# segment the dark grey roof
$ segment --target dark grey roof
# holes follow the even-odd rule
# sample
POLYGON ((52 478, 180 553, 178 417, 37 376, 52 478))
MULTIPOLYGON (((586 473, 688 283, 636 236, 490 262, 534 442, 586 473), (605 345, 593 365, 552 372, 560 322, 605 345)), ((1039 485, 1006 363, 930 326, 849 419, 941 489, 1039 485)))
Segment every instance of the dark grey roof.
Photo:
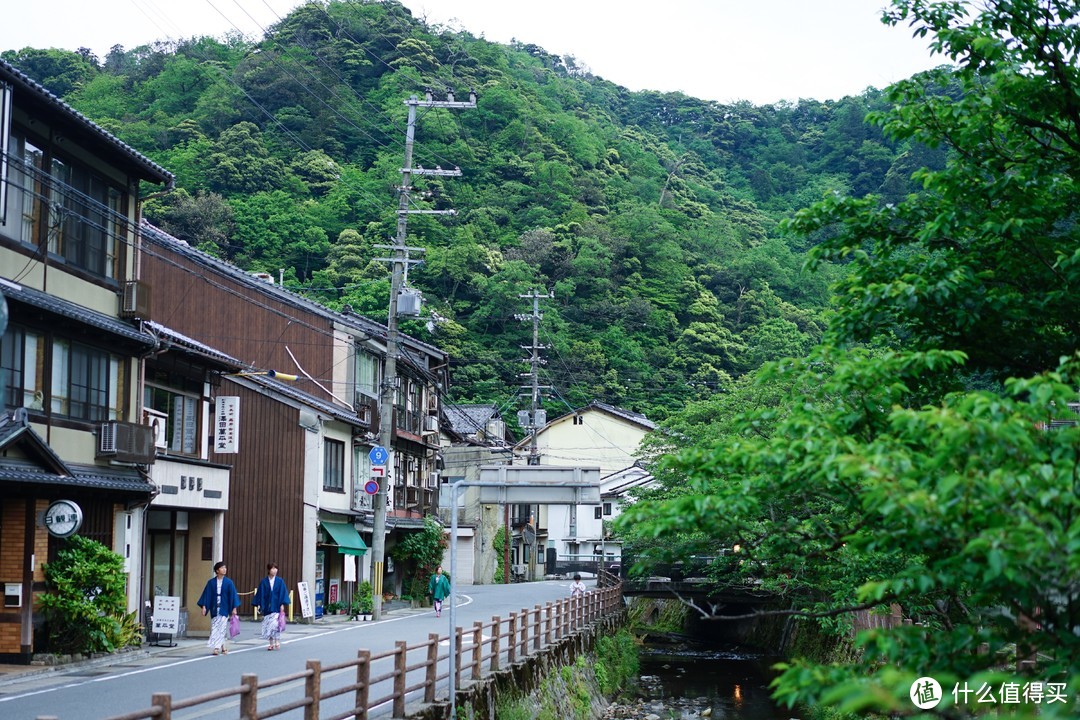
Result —
POLYGON ((187 354, 215 362, 229 369, 238 370, 246 366, 243 362, 158 323, 148 320, 146 327, 163 339, 165 343, 170 345, 187 354))
POLYGON ((156 339, 148 333, 143 332, 127 321, 104 314, 31 288, 5 281, 0 283, 0 291, 8 300, 23 303, 57 315, 81 322, 120 337, 151 347, 155 347, 156 339))
POLYGON ((480 431, 484 431, 489 420, 498 415, 498 408, 493 404, 453 404, 444 402, 442 406, 443 413, 453 432, 463 436, 474 435, 480 431))
POLYGON ((52 470, 60 474, 70 474, 68 468, 46 441, 30 426, 26 409, 20 408, 11 413, 3 413, 0 417, 0 455, 6 455, 9 448, 17 444, 22 453, 28 460, 32 459, 43 468, 52 470))
POLYGON ((94 466, 70 466, 73 474, 67 475, 50 472, 32 463, 8 458, 0 459, 0 482, 13 482, 86 488, 146 495, 151 495, 155 487, 134 469, 113 467, 107 469, 94 466))
POLYGON ((139 171, 142 178, 159 183, 173 184, 174 175, 127 145, 74 109, 54 94, 6 61, 0 60, 0 80, 4 80, 14 85, 16 96, 16 104, 22 105, 24 99, 35 101, 58 114, 93 140, 100 142, 118 153, 133 167, 139 171), (26 92, 25 97, 20 94, 26 92))
MULTIPOLYGON (((309 310, 329 319, 362 332, 369 336, 385 339, 388 331, 386 325, 357 314, 337 312, 284 287, 261 280, 234 265, 192 247, 187 243, 144 221, 142 225, 142 233, 144 238, 170 249, 201 265, 212 268, 248 286, 286 303, 309 310)), ((400 336, 404 355, 409 358, 408 349, 420 350, 439 357, 446 357, 445 351, 401 332, 400 336)))
POLYGON ((247 380, 297 401, 351 425, 368 428, 370 424, 361 419, 356 413, 349 409, 322 399, 298 389, 289 383, 280 381, 263 375, 244 375, 239 377, 235 376, 229 378, 238 381, 247 380))
POLYGON ((609 404, 594 400, 582 410, 586 410, 593 408, 618 416, 646 427, 651 430, 656 428, 656 425, 643 414, 617 407, 609 404))

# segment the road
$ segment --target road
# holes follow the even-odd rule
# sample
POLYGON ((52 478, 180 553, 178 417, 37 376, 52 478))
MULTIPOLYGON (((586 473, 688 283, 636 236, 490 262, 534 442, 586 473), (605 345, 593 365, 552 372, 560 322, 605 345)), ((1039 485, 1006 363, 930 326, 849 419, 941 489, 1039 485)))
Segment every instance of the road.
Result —
MULTIPOLYGON (((203 640, 182 640, 175 649, 157 649, 153 654, 126 661, 121 654, 113 665, 73 666, 69 669, 28 677, 0 685, 0 718, 7 720, 31 720, 48 715, 63 720, 102 720, 150 707, 152 693, 171 693, 174 701, 241 685, 241 674, 254 673, 263 681, 302 672, 308 659, 318 659, 326 666, 356 658, 358 649, 370 649, 373 654, 393 649, 397 640, 413 645, 427 640, 430 633, 449 634, 449 621, 446 607, 439 619, 429 610, 398 611, 377 622, 350 622, 331 617, 310 625, 290 626, 283 637, 281 651, 267 652, 255 622, 245 622, 240 636, 227 655, 212 657, 203 640)), ((510 613, 567 597, 569 580, 463 587, 458 596, 457 625, 470 630, 474 622, 490 622, 492 616, 508 617, 510 613)), ((175 720, 239 718, 238 699, 230 697, 205 705, 174 711, 175 720)), ((304 696, 302 679, 259 691, 260 713, 304 696)), ((355 670, 347 669, 323 674, 323 691, 355 681, 355 670)), ((323 717, 341 713, 352 706, 350 693, 321 704, 323 717)), ((388 681, 372 688, 371 700, 389 695, 391 689, 388 681)), ((371 715, 388 715, 391 708, 388 702, 376 709, 371 715)), ((373 675, 383 674, 390 666, 372 664, 373 675)), ((422 678, 418 670, 407 678, 410 686, 422 678)), ((278 717, 301 718, 299 709, 278 717)), ((421 697, 419 690, 410 697, 410 702, 421 697)), ((445 680, 440 694, 446 696, 445 680)))

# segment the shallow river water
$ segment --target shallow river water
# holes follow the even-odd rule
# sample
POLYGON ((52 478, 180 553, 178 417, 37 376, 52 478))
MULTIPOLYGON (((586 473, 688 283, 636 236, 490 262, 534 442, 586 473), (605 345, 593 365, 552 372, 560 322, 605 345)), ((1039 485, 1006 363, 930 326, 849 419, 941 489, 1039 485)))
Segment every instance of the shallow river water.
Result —
POLYGON ((777 659, 732 646, 727 648, 692 648, 685 646, 646 646, 640 654, 641 674, 637 700, 623 702, 612 708, 608 716, 614 718, 643 718, 655 715, 665 720, 672 718, 686 719, 708 717, 718 720, 786 720, 796 716, 796 712, 780 708, 771 701, 768 685, 771 677, 770 667, 777 659))

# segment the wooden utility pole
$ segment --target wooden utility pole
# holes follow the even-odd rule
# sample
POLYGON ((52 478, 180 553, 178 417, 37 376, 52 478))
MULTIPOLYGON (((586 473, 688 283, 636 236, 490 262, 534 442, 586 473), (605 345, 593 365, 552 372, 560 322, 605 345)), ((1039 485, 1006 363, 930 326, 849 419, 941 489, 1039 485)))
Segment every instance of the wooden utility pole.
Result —
POLYGON ((379 490, 373 497, 372 577, 374 606, 373 620, 381 619, 387 515, 387 499, 390 483, 399 481, 394 472, 394 403, 399 384, 397 361, 399 354, 398 303, 408 266, 418 261, 410 259, 410 253, 423 254, 423 249, 406 245, 408 214, 455 214, 455 210, 422 210, 409 208, 413 175, 461 176, 460 169, 445 170, 440 167, 429 169, 412 166, 417 108, 471 109, 476 107, 476 95, 471 91, 467 102, 455 101, 453 93, 448 92, 446 101, 436 101, 429 90, 423 101, 412 95, 405 103, 408 108, 405 153, 399 197, 397 231, 393 245, 375 247, 391 250, 391 258, 379 258, 392 264, 391 288, 388 315, 386 353, 383 381, 380 390, 380 414, 379 441, 389 454, 386 475, 379 484, 379 490))

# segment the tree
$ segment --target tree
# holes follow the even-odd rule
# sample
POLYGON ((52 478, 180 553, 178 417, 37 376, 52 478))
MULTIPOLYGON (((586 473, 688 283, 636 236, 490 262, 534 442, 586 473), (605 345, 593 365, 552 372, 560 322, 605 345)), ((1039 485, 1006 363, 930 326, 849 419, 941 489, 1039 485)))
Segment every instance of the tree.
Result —
MULTIPOLYGON (((738 543, 762 585, 787 595, 797 616, 832 625, 855 609, 898 603, 917 624, 861 633, 861 657, 850 665, 823 665, 801 659, 785 665, 773 686, 784 703, 828 704, 844 712, 911 713, 910 689, 917 677, 932 676, 947 690, 935 713, 985 713, 995 708, 949 690, 1035 681, 1075 688, 1080 678, 1080 432, 1073 409, 1080 383, 1080 355, 1076 351, 1080 240, 1076 220, 1080 140, 1080 71, 1075 62, 1080 43, 1075 3, 1037 0, 969 4, 895 0, 886 21, 909 24, 955 63, 890 88, 893 109, 870 116, 893 138, 947 149, 945 167, 916 174, 924 190, 890 206, 875 198, 834 196, 798 214, 791 229, 824 238, 814 251, 815 261, 846 260, 851 271, 837 287, 836 315, 821 346, 810 358, 768 365, 761 378, 794 388, 786 408, 750 414, 722 438, 660 461, 657 471, 679 479, 680 487, 660 500, 635 504, 620 517, 622 526, 654 541, 703 535, 716 545, 738 543), (1017 667, 1027 658, 1038 658, 1035 667, 1017 667)), ((1020 716, 1056 717, 1074 712, 1066 703, 1010 706, 1020 716)))

